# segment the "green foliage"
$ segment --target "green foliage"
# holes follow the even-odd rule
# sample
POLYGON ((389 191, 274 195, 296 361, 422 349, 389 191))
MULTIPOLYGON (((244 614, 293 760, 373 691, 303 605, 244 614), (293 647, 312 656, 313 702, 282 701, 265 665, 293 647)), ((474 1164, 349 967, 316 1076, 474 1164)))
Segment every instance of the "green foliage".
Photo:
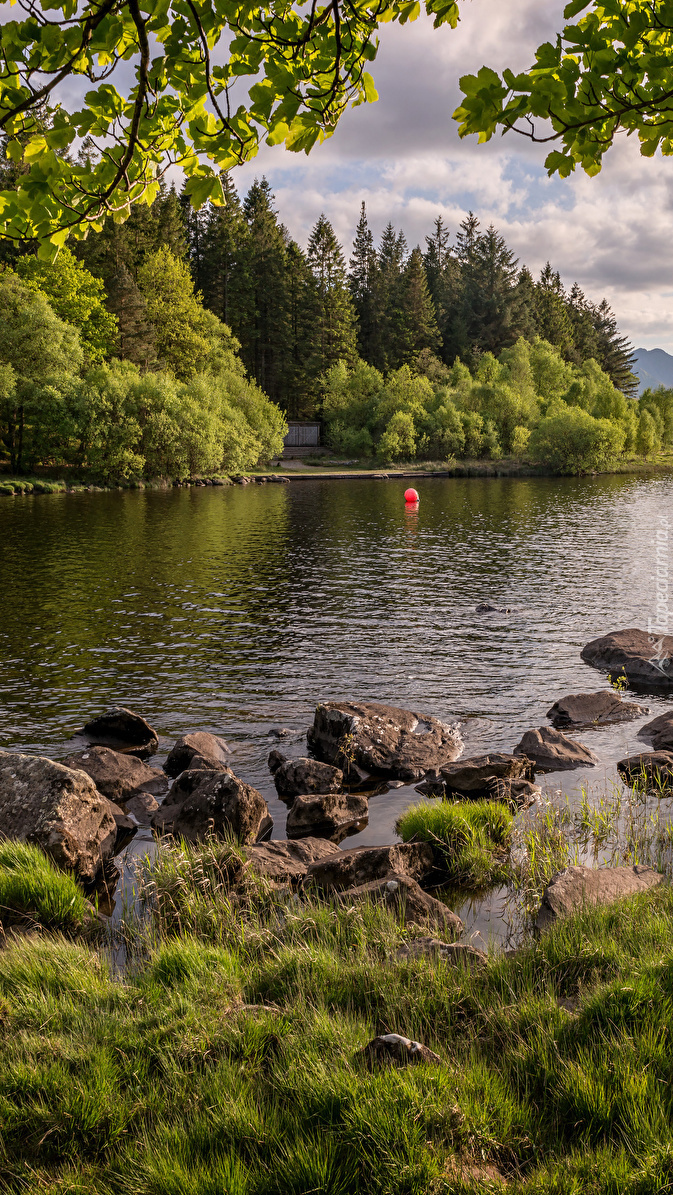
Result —
POLYGON ((487 801, 462 802, 454 803, 443 799, 420 803, 407 809, 396 824, 396 831, 404 841, 424 841, 432 843, 437 849, 450 882, 467 887, 479 888, 489 883, 507 878, 506 859, 511 838, 513 817, 505 804, 487 801))
POLYGON ((78 329, 81 343, 86 358, 91 365, 100 362, 114 350, 117 334, 117 323, 113 315, 105 308, 105 292, 102 281, 91 274, 73 255, 68 249, 64 248, 52 264, 30 256, 17 259, 16 270, 27 286, 46 297, 52 309, 60 319, 78 329))
POLYGON ((0 920, 5 926, 20 923, 31 928, 42 927, 71 933, 92 925, 95 916, 89 903, 73 878, 55 868, 40 849, 28 844, 7 839, 0 843, 0 920))
POLYGON ((541 420, 532 432, 529 444, 529 451, 532 458, 562 473, 575 473, 606 468, 624 448, 625 434, 621 427, 605 419, 596 419, 582 408, 570 407, 565 409, 559 408, 541 420))
POLYGON ((194 290, 194 284, 187 264, 174 256, 168 248, 160 248, 157 252, 147 257, 138 272, 138 285, 144 299, 148 320, 153 330, 157 354, 162 365, 171 369, 178 379, 185 381, 208 366, 212 347, 220 340, 225 340, 225 349, 237 347, 228 330, 212 313, 205 311, 194 290))
POLYGON ((637 429, 636 440, 636 451, 645 458, 651 455, 661 447, 661 434, 652 413, 647 408, 643 408, 640 413, 637 429))
POLYGON ((673 124, 670 105, 673 62, 668 0, 645 4, 638 0, 574 0, 565 7, 565 18, 574 18, 586 7, 591 10, 577 21, 566 25, 555 41, 538 46, 532 69, 515 74, 507 68, 500 77, 493 69, 483 66, 477 75, 464 76, 460 81, 464 101, 454 113, 461 137, 477 133, 481 142, 489 140, 500 125, 504 131, 513 128, 535 140, 549 140, 547 128, 534 122, 549 121, 560 148, 551 150, 546 159, 547 172, 567 177, 579 164, 591 177, 601 170, 602 160, 620 129, 637 136, 643 156, 652 157, 659 149, 664 156, 673 153, 673 124))

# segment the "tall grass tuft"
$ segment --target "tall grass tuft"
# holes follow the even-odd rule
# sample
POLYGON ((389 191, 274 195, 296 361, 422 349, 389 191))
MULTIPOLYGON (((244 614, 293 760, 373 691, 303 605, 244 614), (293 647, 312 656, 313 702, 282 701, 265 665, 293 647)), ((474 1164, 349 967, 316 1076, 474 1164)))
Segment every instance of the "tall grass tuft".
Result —
POLYGON ((12 840, 5 840, 0 843, 0 922, 6 925, 19 923, 60 930, 65 933, 76 932, 94 923, 95 915, 88 901, 72 876, 56 869, 39 848, 33 845, 12 840))
POLYGON ((453 803, 447 800, 420 802, 407 809, 398 820, 396 830, 405 842, 424 841, 432 843, 441 859, 449 880, 467 887, 478 888, 507 878, 506 860, 512 833, 513 816, 504 804, 487 801, 453 803))

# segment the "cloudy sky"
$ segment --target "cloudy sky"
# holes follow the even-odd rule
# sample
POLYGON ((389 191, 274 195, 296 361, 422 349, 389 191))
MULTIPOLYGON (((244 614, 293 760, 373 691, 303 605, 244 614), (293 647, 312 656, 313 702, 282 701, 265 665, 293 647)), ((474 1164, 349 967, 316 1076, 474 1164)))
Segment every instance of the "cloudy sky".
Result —
POLYGON ((264 173, 273 186, 280 215, 292 234, 303 245, 320 211, 326 212, 349 252, 361 200, 365 200, 372 228, 377 236, 389 219, 404 230, 411 245, 422 240, 440 212, 453 232, 469 208, 487 225, 493 221, 520 258, 536 273, 549 258, 568 285, 577 279, 590 298, 608 297, 622 328, 636 346, 673 348, 673 158, 642 159, 636 143, 623 137, 607 157, 602 173, 592 180, 579 173, 567 180, 547 179, 543 166, 546 150, 512 134, 480 147, 475 137, 460 141, 451 114, 459 101, 458 78, 483 66, 522 68, 531 64, 534 48, 562 26, 563 2, 548 0, 463 0, 459 29, 434 29, 425 17, 405 27, 384 27, 378 58, 371 67, 380 96, 378 103, 349 111, 334 136, 308 157, 266 147, 253 163, 234 172, 239 190, 244 191, 255 176, 264 173))

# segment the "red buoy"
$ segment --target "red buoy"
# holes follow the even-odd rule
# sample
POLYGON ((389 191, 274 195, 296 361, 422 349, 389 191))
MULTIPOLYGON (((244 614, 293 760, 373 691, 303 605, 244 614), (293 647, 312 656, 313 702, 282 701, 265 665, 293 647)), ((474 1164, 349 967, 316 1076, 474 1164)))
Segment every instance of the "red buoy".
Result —
POLYGON ((414 503, 419 502, 419 496, 416 490, 412 488, 408 488, 405 492, 404 496, 407 503, 414 503))

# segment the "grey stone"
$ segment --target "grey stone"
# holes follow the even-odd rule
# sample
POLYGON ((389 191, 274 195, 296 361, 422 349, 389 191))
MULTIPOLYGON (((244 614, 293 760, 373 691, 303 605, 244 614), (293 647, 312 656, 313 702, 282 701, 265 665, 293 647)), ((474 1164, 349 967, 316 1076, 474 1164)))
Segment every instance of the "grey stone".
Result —
POLYGON ((442 1058, 427 1047, 418 1042, 397 1034, 392 1033, 378 1036, 371 1040, 357 1055, 370 1069, 377 1065, 388 1065, 403 1066, 411 1064, 442 1064, 442 1058))
POLYGON ((299 838, 314 835, 319 837, 346 836, 341 832, 368 819, 368 797, 359 794, 341 793, 332 793, 314 796, 297 796, 287 816, 286 829, 289 838, 299 838))
POLYGON ((141 792, 163 795, 168 791, 168 782, 163 772, 152 768, 133 755, 124 754, 102 746, 91 746, 85 750, 69 755, 60 761, 64 766, 86 772, 91 778, 100 792, 119 805, 125 806, 126 802, 141 792))
POLYGON ((525 732, 520 742, 514 749, 514 754, 527 756, 534 764, 536 771, 547 772, 572 770, 584 767, 595 766, 599 761, 597 756, 584 745, 568 737, 558 730, 547 727, 543 727, 525 732))
POLYGON ((401 960, 428 958, 441 961, 451 965, 473 968, 481 968, 486 964, 488 956, 482 951, 466 943, 447 943, 434 937, 422 937, 402 944, 396 952, 396 957, 401 960))
POLYGON ((597 668, 610 672, 614 679, 623 672, 630 683, 647 689, 667 691, 673 688, 673 636, 648 634, 645 630, 631 628, 599 637, 589 643, 582 649, 581 656, 588 663, 597 668))
POLYGON ((201 769, 220 770, 227 765, 227 757, 230 753, 230 749, 224 740, 207 732, 196 731, 186 734, 178 739, 171 750, 163 766, 166 773, 172 777, 177 777, 184 771, 198 766, 194 757, 198 757, 198 765, 201 769))
POLYGON ((498 606, 487 602, 481 602, 475 607, 475 611, 480 614, 489 613, 503 613, 507 614, 511 612, 511 608, 509 607, 498 606))
POLYGON ((158 748, 158 736, 155 730, 140 716, 125 708, 116 706, 96 717, 84 725, 82 732, 90 743, 110 747, 119 752, 146 757, 155 753, 158 748))
POLYGON ((534 776, 533 763, 523 755, 500 752, 492 752, 486 754, 465 758, 445 766, 441 769, 440 774, 447 792, 456 793, 474 798, 486 795, 490 781, 497 779, 518 780, 532 780, 534 776))
POLYGON ((662 882, 664 876, 650 868, 641 866, 592 869, 588 867, 572 865, 554 878, 543 894, 541 905, 535 924, 538 930, 548 929, 559 918, 580 910, 584 907, 611 904, 656 886, 662 882))
POLYGON ((7 837, 33 843, 41 848, 57 866, 73 872, 82 881, 93 881, 114 850, 118 830, 108 799, 100 793, 89 776, 42 757, 0 752, 0 832, 7 837))
POLYGON ((541 798, 542 790, 539 786, 526 780, 494 779, 487 784, 486 794, 489 799, 506 802, 512 809, 520 810, 528 808, 541 798))
POLYGON ((338 793, 342 789, 343 779, 342 770, 329 764, 308 758, 300 758, 283 761, 272 772, 276 790, 281 798, 288 799, 302 795, 338 793))
POLYGON ((639 737, 651 740, 654 750, 673 751, 673 709, 655 718, 640 729, 639 737))
POLYGON ((564 697, 555 702, 547 712, 547 716, 556 728, 586 725, 597 725, 632 720, 649 712, 648 708, 622 699, 616 691, 610 689, 593 693, 575 694, 564 697))
POLYGON ((186 783, 176 789, 184 777, 179 779, 169 795, 170 804, 164 802, 152 819, 152 825, 158 832, 197 841, 211 834, 233 834, 241 844, 252 843, 266 832, 271 824, 267 804, 259 792, 236 777, 231 770, 220 772, 202 770, 185 772, 186 783), (186 792, 188 785, 192 791, 186 792))
POLYGON ((311 865, 307 872, 306 883, 330 891, 351 888, 376 880, 387 878, 393 872, 409 878, 418 880, 431 873, 434 867, 434 851, 429 843, 399 843, 388 846, 356 847, 346 851, 340 851, 330 858, 311 865))
POLYGON ((637 754, 618 761, 617 768, 623 780, 631 786, 643 784, 658 788, 667 788, 673 786, 673 752, 659 751, 637 754))
POLYGON ((430 925, 451 936, 459 936, 463 929, 463 924, 459 917, 441 901, 424 891, 416 881, 398 872, 389 872, 385 877, 344 890, 336 893, 336 897, 343 906, 364 902, 382 902, 407 924, 430 925))
POLYGON ((456 726, 443 723, 433 717, 379 703, 347 702, 328 702, 318 706, 307 737, 309 745, 319 758, 342 767, 347 776, 350 762, 366 771, 404 780, 420 780, 428 771, 436 771, 459 756, 463 748, 462 739, 456 726))
POLYGON ((328 840, 312 837, 297 840, 276 840, 252 845, 246 848, 246 854, 253 870, 275 882, 289 881, 295 883, 303 879, 309 867, 313 863, 340 853, 338 846, 328 840))

